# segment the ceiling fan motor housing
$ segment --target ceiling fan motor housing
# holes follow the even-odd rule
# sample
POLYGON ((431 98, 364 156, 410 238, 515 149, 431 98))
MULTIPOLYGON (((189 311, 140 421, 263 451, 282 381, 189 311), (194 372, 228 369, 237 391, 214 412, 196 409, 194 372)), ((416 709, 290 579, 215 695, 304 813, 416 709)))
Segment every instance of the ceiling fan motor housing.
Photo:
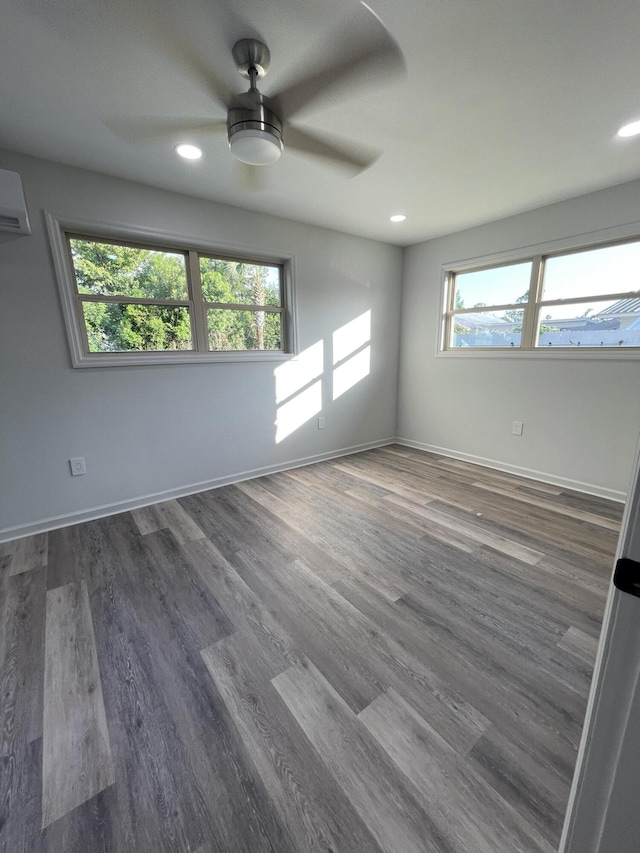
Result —
POLYGON ((238 97, 237 101, 228 111, 227 123, 229 144, 235 155, 245 162, 255 165, 264 165, 277 160, 283 150, 283 132, 282 123, 279 118, 268 105, 267 100, 259 91, 255 90, 238 97))

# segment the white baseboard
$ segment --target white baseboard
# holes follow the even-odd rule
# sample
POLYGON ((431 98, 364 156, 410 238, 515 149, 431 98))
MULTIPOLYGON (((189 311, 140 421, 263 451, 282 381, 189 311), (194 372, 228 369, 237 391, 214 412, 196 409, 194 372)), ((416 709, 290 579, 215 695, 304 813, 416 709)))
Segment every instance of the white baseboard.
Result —
POLYGON ((126 500, 98 506, 8 528, 0 529, 0 543, 84 522, 162 502, 194 494, 262 476, 360 452, 394 443, 396 438, 391 437, 385 439, 330 451, 273 465, 241 472, 160 492, 145 495, 126 500))
POLYGON ((619 502, 625 502, 627 493, 605 487, 555 475, 550 473, 527 468, 450 449, 408 439, 397 437, 396 443, 402 445, 453 458, 526 478, 535 480, 559 487, 597 496, 619 502))
POLYGON ((443 456, 452 458, 572 490, 624 503, 626 496, 624 492, 499 461, 400 437, 390 437, 385 439, 330 451, 278 464, 236 473, 193 484, 94 507, 0 530, 0 543, 107 516, 216 488, 269 474, 287 470, 334 458, 354 454, 362 451, 395 443, 443 456))

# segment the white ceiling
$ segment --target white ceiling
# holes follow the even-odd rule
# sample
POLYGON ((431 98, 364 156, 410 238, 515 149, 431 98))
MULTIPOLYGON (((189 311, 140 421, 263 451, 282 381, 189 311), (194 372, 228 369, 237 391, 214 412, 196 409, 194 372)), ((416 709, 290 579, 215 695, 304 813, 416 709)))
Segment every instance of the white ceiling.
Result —
POLYGON ((639 70, 640 2, 633 0, 368 0, 404 53, 407 74, 336 93, 296 116, 297 125, 383 150, 374 166, 352 179, 323 162, 286 150, 278 163, 264 168, 264 187, 249 188, 228 149, 225 135, 178 128, 225 115, 212 97, 205 78, 212 74, 238 93, 246 88, 229 55, 232 44, 241 37, 260 36, 271 49, 271 68, 261 87, 267 96, 304 73, 305 63, 333 46, 336 30, 347 31, 358 0, 18 0, 2 0, 0 39, 0 146, 194 195, 404 245, 640 177, 640 138, 621 140, 614 136, 619 125, 640 117, 639 70), (179 141, 195 141, 205 150, 198 164, 178 160, 172 148, 179 141), (150 121, 176 122, 175 130, 157 135, 132 134, 131 127, 148 128, 150 121), (401 211, 409 216, 401 226, 389 222, 390 214, 401 211))

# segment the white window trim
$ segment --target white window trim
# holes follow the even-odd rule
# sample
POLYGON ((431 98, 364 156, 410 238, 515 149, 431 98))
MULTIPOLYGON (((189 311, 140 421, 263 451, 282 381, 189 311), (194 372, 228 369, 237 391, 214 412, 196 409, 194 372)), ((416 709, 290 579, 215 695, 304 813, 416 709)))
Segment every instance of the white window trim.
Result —
POLYGON ((73 368, 84 368, 205 363, 282 362, 290 359, 298 353, 297 314, 294 280, 295 255, 288 253, 274 253, 256 252, 243 246, 205 243, 186 236, 138 226, 55 217, 45 210, 45 220, 51 247, 54 269, 60 297, 73 368), (283 351, 229 351, 207 352, 181 351, 102 353, 90 353, 86 351, 84 334, 76 309, 76 291, 75 276, 67 248, 66 233, 73 234, 84 234, 113 241, 136 242, 160 249, 201 253, 215 256, 232 257, 281 266, 283 271, 283 289, 284 303, 283 320, 285 347, 283 351))
POLYGON ((438 319, 435 354, 437 358, 449 358, 556 359, 635 361, 640 360, 640 347, 620 348, 583 347, 579 348, 537 348, 531 349, 509 348, 467 348, 445 349, 446 315, 448 310, 449 276, 452 272, 460 273, 481 268, 534 260, 538 257, 572 251, 594 249, 607 244, 627 240, 640 239, 640 221, 621 226, 616 226, 595 232, 590 232, 543 243, 526 246, 506 251, 469 259, 447 262, 441 266, 440 303, 441 308, 438 319))

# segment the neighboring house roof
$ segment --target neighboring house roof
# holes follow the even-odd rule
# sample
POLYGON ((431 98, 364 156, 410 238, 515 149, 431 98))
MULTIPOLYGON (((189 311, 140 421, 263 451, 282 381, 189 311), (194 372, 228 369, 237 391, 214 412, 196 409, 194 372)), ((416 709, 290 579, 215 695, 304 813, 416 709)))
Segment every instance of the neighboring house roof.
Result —
POLYGON ((513 324, 494 315, 489 313, 469 313, 455 316, 455 323, 466 328, 473 329, 506 328, 510 328, 513 324))
POLYGON ((634 298, 632 299, 628 299, 620 300, 612 305, 598 312, 595 316, 616 315, 640 314, 640 298, 634 298))
POLYGON ((543 320, 542 323, 547 323, 551 326, 561 329, 568 329, 581 331, 596 330, 614 330, 620 328, 620 320, 617 316, 607 320, 596 320, 595 317, 587 318, 582 317, 576 318, 555 319, 547 321, 543 320))

